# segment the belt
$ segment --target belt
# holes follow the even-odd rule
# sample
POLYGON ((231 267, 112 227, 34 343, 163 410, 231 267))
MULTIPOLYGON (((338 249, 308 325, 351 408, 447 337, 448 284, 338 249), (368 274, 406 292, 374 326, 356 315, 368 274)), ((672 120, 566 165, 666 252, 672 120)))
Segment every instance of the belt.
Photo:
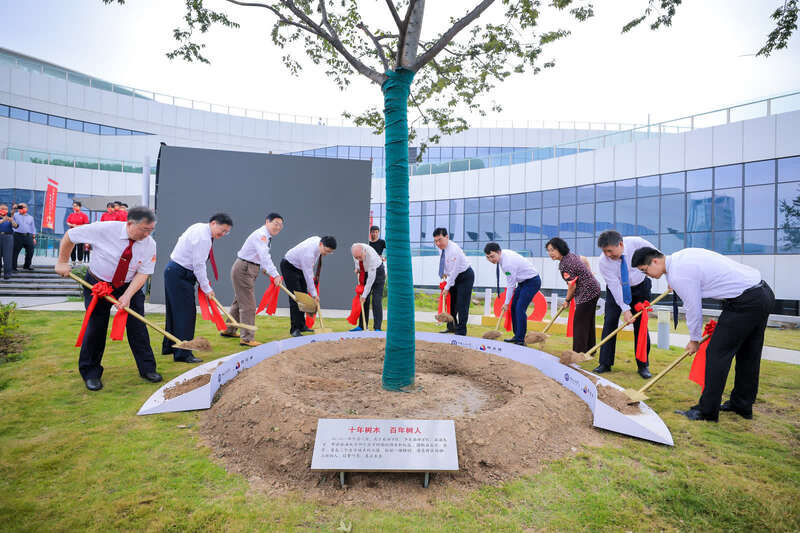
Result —
POLYGON ((738 299, 745 295, 747 293, 751 291, 759 289, 767 286, 766 282, 763 280, 758 283, 752 286, 745 290, 739 295, 733 298, 723 299, 722 301, 726 303, 734 303, 738 299))
POLYGON ((259 264, 242 258, 238 256, 237 255, 237 259, 246 263, 260 267, 260 265, 259 264))
POLYGON ((33 235, 33 233, 27 233, 19 232, 15 232, 16 234, 21 235, 33 235))
POLYGON ((0 232, 0 234, 8 235, 12 235, 14 233, 12 232, 0 232))

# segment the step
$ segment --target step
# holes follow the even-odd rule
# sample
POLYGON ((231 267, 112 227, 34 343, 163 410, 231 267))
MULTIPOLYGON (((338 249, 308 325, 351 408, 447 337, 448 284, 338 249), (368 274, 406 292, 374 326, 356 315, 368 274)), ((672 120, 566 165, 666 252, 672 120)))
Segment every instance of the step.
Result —
POLYGON ((81 292, 77 290, 57 289, 49 289, 41 291, 21 288, 17 289, 12 288, 10 289, 5 289, 0 286, 0 296, 81 296, 81 292))
POLYGON ((7 290, 25 289, 36 290, 64 289, 67 290, 79 290, 79 288, 76 284, 52 283, 38 283, 34 284, 28 283, 19 283, 12 281, 0 281, 0 291, 7 290))

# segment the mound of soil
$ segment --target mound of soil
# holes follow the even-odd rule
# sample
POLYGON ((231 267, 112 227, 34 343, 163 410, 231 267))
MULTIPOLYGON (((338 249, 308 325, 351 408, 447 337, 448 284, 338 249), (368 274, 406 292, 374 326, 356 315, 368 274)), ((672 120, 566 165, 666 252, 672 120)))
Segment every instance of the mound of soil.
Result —
POLYGON ((277 495, 296 491, 306 498, 333 503, 355 502, 377 506, 418 506, 486 484, 494 484, 537 472, 544 463, 578 450, 583 445, 602 445, 604 436, 591 428, 591 411, 578 397, 532 367, 483 352, 450 345, 416 341, 416 390, 411 393, 390 392, 380 388, 385 341, 379 338, 316 343, 285 351, 240 374, 220 390, 216 403, 205 414, 200 431, 217 456, 229 470, 245 475, 255 486, 277 495), (422 488, 422 474, 384 473, 349 473, 346 490, 341 490, 336 473, 311 472, 310 467, 318 418, 453 419, 455 423, 460 472, 433 474, 429 489, 422 488))

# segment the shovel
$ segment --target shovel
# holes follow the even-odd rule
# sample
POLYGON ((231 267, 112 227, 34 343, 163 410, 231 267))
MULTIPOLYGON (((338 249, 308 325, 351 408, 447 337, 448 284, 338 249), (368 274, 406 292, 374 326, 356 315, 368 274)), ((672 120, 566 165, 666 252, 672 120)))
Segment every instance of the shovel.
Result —
MULTIPOLYGON (((444 323, 445 322, 450 323, 454 322, 454 318, 451 314, 446 312, 441 312, 443 313, 438 313, 435 317, 436 321, 440 323, 444 323)), ((444 309, 444 290, 442 290, 440 296, 440 302, 442 306, 442 309, 444 309)))
POLYGON ((316 301, 308 294, 300 291, 296 291, 293 293, 281 283, 280 287, 291 299, 297 303, 298 307, 302 312, 311 314, 316 313, 317 309, 316 301))
POLYGON ((244 324, 236 321, 231 314, 227 311, 225 309, 215 296, 210 296, 213 301, 228 319, 228 324, 232 327, 244 329, 252 331, 256 331, 258 330, 257 326, 253 325, 244 324))
MULTIPOLYGON (((124 310, 130 315, 146 324, 162 335, 174 342, 174 347, 179 349, 205 351, 211 351, 211 344, 207 339, 200 337, 187 341, 182 341, 175 336, 151 322, 143 316, 128 307, 124 307, 124 310)), ((92 289, 92 285, 83 279, 70 272, 69 276, 87 288, 92 289)), ((114 304, 119 303, 117 299, 110 295, 103 297, 108 301, 114 304)))
POLYGON ((504 317, 504 313, 502 313, 498 319, 495 329, 487 332, 482 335, 482 338, 492 340, 500 338, 502 335, 500 331, 499 331, 501 323, 504 317))
POLYGON ((527 344, 544 343, 550 336, 545 333, 552 327, 556 320, 564 310, 566 308, 561 306, 557 312, 550 321, 541 332, 532 332, 527 334, 525 338, 525 343, 527 344))
MULTIPOLYGON (((690 355, 690 351, 686 351, 668 366, 639 389, 625 389, 625 393, 629 399, 628 404, 634 404, 643 401, 650 399, 645 393, 654 384, 670 371, 683 361, 686 357, 690 355)), ((706 334, 700 341, 701 344, 711 336, 706 334)))
MULTIPOLYGON (((563 364, 579 363, 590 360, 592 354, 596 352, 600 347, 614 337, 629 324, 625 323, 612 332, 603 339, 586 353, 581 353, 570 350, 563 351, 559 361, 563 364)), ((663 293, 652 301, 649 305, 654 305, 672 291, 669 289, 663 293)), ((640 316, 642 312, 641 310, 632 316, 631 322, 635 321, 640 316)))
MULTIPOLYGON (((330 328, 325 328, 323 318, 321 312, 321 306, 318 306, 317 311, 316 310, 318 319, 319 317, 320 324, 320 328, 316 329, 317 334, 318 333, 332 333, 334 329, 330 328)), ((362 308, 363 310, 363 305, 362 308)))

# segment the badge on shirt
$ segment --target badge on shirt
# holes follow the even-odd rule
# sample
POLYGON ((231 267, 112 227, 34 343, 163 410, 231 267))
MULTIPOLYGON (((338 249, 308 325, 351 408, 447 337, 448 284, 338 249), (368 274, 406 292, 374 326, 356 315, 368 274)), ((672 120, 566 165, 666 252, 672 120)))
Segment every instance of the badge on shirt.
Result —
POLYGON ((507 276, 510 276, 510 272, 505 272, 506 277, 507 276))
POLYGON ((151 261, 151 262, 155 263, 156 261, 156 255, 153 255, 151 261))
POLYGON ((260 240, 264 242, 267 242, 267 238, 266 236, 262 236, 260 240))

